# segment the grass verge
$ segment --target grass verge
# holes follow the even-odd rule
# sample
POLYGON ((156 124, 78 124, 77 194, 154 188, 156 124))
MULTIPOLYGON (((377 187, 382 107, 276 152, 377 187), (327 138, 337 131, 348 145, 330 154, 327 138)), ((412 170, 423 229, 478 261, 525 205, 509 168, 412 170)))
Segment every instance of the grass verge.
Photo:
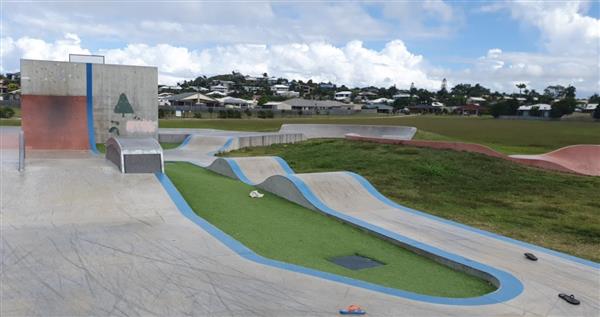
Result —
POLYGON ((19 119, 0 119, 0 126, 20 126, 21 124, 21 120, 19 119))
POLYGON ((480 143, 507 154, 531 154, 547 152, 562 147, 575 144, 600 144, 600 123, 594 122, 500 120, 489 117, 433 116, 394 116, 372 117, 350 116, 345 117, 326 116, 322 117, 298 118, 256 119, 214 119, 160 120, 159 125, 163 128, 208 128, 247 131, 277 131, 283 123, 359 124, 382 125, 405 125, 417 127, 422 133, 415 138, 431 140, 447 140, 480 143))
POLYGON ((313 140, 291 145, 277 145, 239 150, 224 155, 229 156, 246 156, 277 155, 283 157, 297 173, 349 170, 363 175, 383 194, 401 204, 455 221, 595 261, 600 261, 600 204, 597 198, 600 185, 600 177, 589 177, 551 172, 525 167, 503 160, 471 153, 339 140, 313 140))
POLYGON ((484 281, 461 272, 456 271, 333 219, 268 193, 261 199, 250 199, 247 194, 255 188, 239 181, 227 178, 188 163, 177 163, 167 162, 165 166, 166 173, 183 196, 197 214, 261 255, 273 259, 391 287, 429 295, 451 297, 471 297, 485 294, 494 290, 493 286, 484 281), (358 254, 379 260, 387 265, 355 271, 343 268, 328 261, 331 257, 358 254))

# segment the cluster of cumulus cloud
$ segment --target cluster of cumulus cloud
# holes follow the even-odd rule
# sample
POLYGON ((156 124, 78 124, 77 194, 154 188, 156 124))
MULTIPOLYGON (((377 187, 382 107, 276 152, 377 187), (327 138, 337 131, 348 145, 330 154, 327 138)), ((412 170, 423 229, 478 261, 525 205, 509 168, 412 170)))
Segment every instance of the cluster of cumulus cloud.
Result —
MULTIPOLYGON (((242 8, 191 2, 189 10, 176 10, 170 6, 153 8, 156 12, 142 12, 135 18, 139 6, 123 7, 123 14, 129 19, 101 19, 120 13, 100 14, 112 8, 97 5, 97 21, 77 21, 89 17, 82 12, 65 16, 52 6, 15 7, 14 21, 6 24, 2 43, 0 72, 17 71, 20 58, 66 60, 69 53, 104 54, 108 63, 158 66, 159 83, 172 84, 201 75, 213 75, 237 71, 252 75, 268 74, 293 79, 332 82, 349 86, 395 86, 407 89, 411 83, 423 88, 438 89, 443 78, 448 78, 450 86, 461 82, 480 83, 497 91, 515 92, 515 83, 523 82, 539 90, 550 84, 575 85, 583 94, 597 92, 600 86, 600 19, 586 15, 590 3, 583 1, 540 2, 528 1, 493 2, 472 7, 482 12, 507 12, 515 22, 539 32, 539 49, 532 51, 511 51, 492 47, 458 68, 448 69, 428 63, 427 56, 416 54, 401 41, 411 36, 434 39, 438 36, 452 37, 466 22, 464 10, 438 0, 430 0, 417 3, 384 4, 381 9, 383 22, 374 18, 358 4, 330 5, 322 4, 298 5, 286 14, 281 5, 268 3, 242 8), (165 22, 158 18, 152 21, 142 20, 150 13, 160 16, 177 13, 177 22, 165 22), (387 41, 381 48, 373 49, 356 39, 387 41), (107 43, 111 48, 90 49, 91 39, 107 43), (225 23, 219 17, 227 13, 232 18, 225 23), (399 22, 400 28, 390 28, 399 22), (40 10, 35 14, 28 14, 33 10, 40 10), (431 26, 429 20, 437 21, 431 26)), ((80 6, 72 6, 69 10, 76 13, 80 6)))
POLYGON ((66 60, 69 53, 90 54, 94 53, 104 55, 107 63, 158 66, 160 75, 159 81, 164 84, 173 84, 203 74, 209 75, 227 73, 234 70, 247 74, 257 75, 265 73, 292 79, 330 82, 355 86, 389 86, 393 85, 408 86, 413 82, 421 87, 431 88, 439 87, 441 81, 429 78, 423 64, 423 57, 409 52, 403 42, 399 40, 390 41, 380 51, 367 48, 359 41, 351 41, 340 47, 321 41, 310 43, 296 43, 271 45, 239 44, 220 46, 198 50, 192 50, 185 47, 166 44, 149 45, 145 44, 129 44, 122 48, 93 51, 82 47, 80 38, 75 34, 66 34, 64 38, 51 43, 40 39, 25 37, 14 40, 10 38, 2 38, 3 59, 14 61, 16 56, 28 59, 66 60))

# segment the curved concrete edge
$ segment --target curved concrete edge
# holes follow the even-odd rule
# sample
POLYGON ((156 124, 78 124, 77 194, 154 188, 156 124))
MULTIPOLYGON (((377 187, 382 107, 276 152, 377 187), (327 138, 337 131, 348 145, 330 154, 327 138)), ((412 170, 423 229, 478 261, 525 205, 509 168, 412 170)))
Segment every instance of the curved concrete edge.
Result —
MULTIPOLYGON (((258 255, 238 241, 231 237, 196 214, 181 195, 167 176, 162 173, 156 173, 156 177, 178 209, 184 216, 217 239, 226 246, 244 258, 257 263, 316 277, 348 285, 403 298, 436 304, 453 305, 463 305, 470 306, 495 304, 507 301, 519 295, 523 290, 523 285, 515 278, 509 274, 457 256, 457 260, 465 262, 465 265, 489 274, 500 283, 500 287, 494 292, 479 297, 467 298, 452 298, 423 295, 370 283, 338 275, 270 259, 258 255)), ((279 176, 292 182, 297 186, 294 176, 279 176)), ((438 249, 432 248, 442 253, 447 253, 438 249)), ((377 227, 365 223, 363 224, 377 228, 377 227)))
MULTIPOLYGON (((239 157, 235 158, 218 158, 210 165, 206 168, 224 176, 239 180, 249 185, 258 185, 257 181, 252 181, 248 176, 242 167, 238 164, 238 160, 244 160, 244 157, 239 157)), ((283 170, 285 174, 294 174, 294 172, 284 159, 276 156, 267 156, 263 157, 251 157, 255 159, 267 160, 267 164, 275 163, 283 170)), ((265 180, 274 174, 269 174, 267 175, 263 175, 264 180, 265 180)))
POLYGON ((575 145, 561 148, 545 154, 524 156, 514 155, 509 156, 496 151, 484 145, 472 143, 443 141, 411 140, 402 140, 373 137, 369 137, 347 134, 346 139, 350 140, 371 142, 385 144, 394 144, 411 146, 438 149, 470 152, 477 153, 514 162, 523 165, 549 170, 588 176, 600 176, 600 173, 591 170, 575 169, 560 163, 549 160, 546 156, 556 153, 575 146, 583 146, 581 145, 575 145))
POLYGON ((176 149, 181 149, 187 146, 189 143, 192 137, 192 135, 190 134, 186 135, 186 136, 182 142, 176 149))
POLYGON ((261 183, 257 187, 310 209, 317 211, 368 232, 402 247, 447 266, 481 278, 494 284, 498 289, 491 293, 478 297, 457 299, 453 298, 431 297, 422 298, 419 294, 410 293, 410 297, 403 291, 396 295, 437 304, 460 305, 480 305, 503 302, 515 298, 523 291, 523 285, 518 279, 509 273, 486 265, 439 249, 387 230, 337 211, 329 207, 320 200, 301 179, 294 175, 275 175, 268 178, 265 182, 261 183))
POLYGON ((518 240, 473 227, 449 220, 420 211, 398 204, 381 194, 370 182, 360 175, 352 172, 346 172, 356 179, 367 191, 380 201, 391 207, 395 208, 417 215, 448 224, 489 237, 507 242, 521 246, 530 250, 534 250, 555 256, 581 264, 597 269, 600 269, 600 263, 595 262, 570 255, 518 240))
POLYGON ((219 174, 230 178, 239 180, 245 183, 250 185, 254 185, 254 183, 250 181, 242 171, 238 164, 233 160, 226 158, 217 158, 214 162, 205 168, 219 174))

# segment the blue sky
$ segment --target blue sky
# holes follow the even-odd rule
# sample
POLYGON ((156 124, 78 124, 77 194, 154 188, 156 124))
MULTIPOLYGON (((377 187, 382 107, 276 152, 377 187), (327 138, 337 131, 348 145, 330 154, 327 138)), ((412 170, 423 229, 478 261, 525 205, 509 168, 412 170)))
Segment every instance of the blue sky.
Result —
POLYGON ((496 90, 513 92, 515 83, 524 82, 538 91, 551 84, 575 85, 582 96, 599 91, 600 9, 598 2, 582 1, 454 1, 427 0, 421 1, 354 2, 316 1, 269 2, 265 1, 207 2, 126 2, 122 1, 2 2, 2 72, 18 70, 19 58, 65 60, 70 52, 104 54, 109 63, 152 65, 159 67, 159 81, 170 84, 202 74, 209 75, 237 70, 252 74, 267 73, 291 78, 333 81, 352 86, 370 85, 408 87, 413 81, 417 86, 435 89, 445 77, 451 85, 461 82, 479 82, 496 90))

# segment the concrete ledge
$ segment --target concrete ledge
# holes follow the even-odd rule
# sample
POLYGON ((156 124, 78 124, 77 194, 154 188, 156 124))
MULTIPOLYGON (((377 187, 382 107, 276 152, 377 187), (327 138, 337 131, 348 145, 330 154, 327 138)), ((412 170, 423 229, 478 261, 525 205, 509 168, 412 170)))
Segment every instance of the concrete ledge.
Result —
POLYGON ((315 138, 344 138, 346 134, 350 134, 370 137, 374 137, 409 140, 412 139, 417 130, 416 127, 385 125, 346 125, 324 124, 283 124, 278 132, 283 133, 303 133, 308 139, 315 138))
POLYGON ((122 173, 149 173, 164 172, 163 153, 159 143, 153 138, 126 138, 112 137, 106 141, 106 158, 117 166, 122 173))

